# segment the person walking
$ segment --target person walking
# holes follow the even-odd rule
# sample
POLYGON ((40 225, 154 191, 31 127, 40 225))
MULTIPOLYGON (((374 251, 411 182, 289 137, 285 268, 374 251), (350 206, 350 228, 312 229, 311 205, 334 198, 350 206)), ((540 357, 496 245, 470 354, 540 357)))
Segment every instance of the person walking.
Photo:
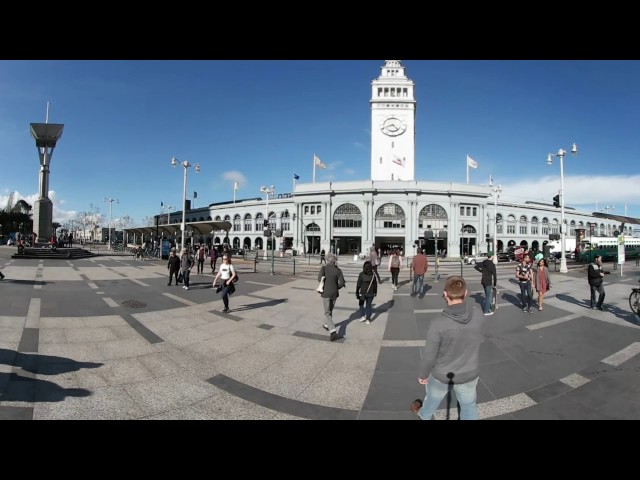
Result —
POLYGON ((363 270, 358 276, 356 288, 356 297, 359 301, 359 309, 361 317, 360 322, 366 322, 367 326, 370 324, 372 312, 372 303, 373 299, 377 294, 377 281, 371 264, 368 260, 363 263, 363 270))
POLYGON ((342 270, 336 265, 337 261, 337 256, 331 252, 326 255, 327 265, 323 265, 318 274, 318 283, 324 278, 324 287, 321 296, 323 300, 323 305, 325 318, 324 329, 329 331, 330 335, 330 341, 338 340, 337 329, 332 319, 332 314, 336 301, 339 296, 339 290, 345 286, 345 282, 342 270))
POLYGON ((591 309, 597 309, 603 312, 603 303, 605 296, 605 292, 603 284, 603 277, 610 272, 605 272, 602 268, 602 256, 597 254, 594 258, 594 262, 588 266, 588 282, 590 286, 591 294, 591 309), (596 291, 599 295, 596 303, 596 291))
POLYGON ((175 275, 176 285, 178 285, 178 277, 180 269, 180 258, 176 254, 176 250, 172 248, 169 256, 168 263, 167 267, 169 271, 169 281, 166 285, 171 286, 172 284, 172 279, 175 275))
POLYGON ((397 292, 398 286, 398 278, 399 274, 402 264, 402 258, 399 253, 398 249, 395 249, 389 257, 388 268, 392 276, 392 280, 393 290, 397 292))
POLYGON ((479 309, 472 304, 464 302, 468 293, 465 280, 460 276, 451 276, 446 281, 443 295, 447 305, 441 314, 431 321, 426 333, 426 344, 422 351, 422 360, 418 380, 420 384, 425 385, 426 393, 424 400, 416 399, 411 405, 411 410, 424 420, 431 420, 439 405, 450 389, 454 391, 460 407, 460 420, 474 420, 478 418, 476 401, 477 397, 477 385, 479 378, 479 355, 480 347, 484 340, 484 332, 485 320, 479 309))
POLYGON ((204 263, 206 256, 206 252, 204 244, 200 244, 200 248, 198 249, 197 256, 197 274, 202 274, 204 269, 204 263))
POLYGON ((320 253, 320 264, 323 264, 323 262, 326 266, 326 257, 325 259, 326 253, 324 249, 322 249, 320 253))
POLYGON ((543 302, 545 293, 551 288, 551 284, 550 279, 547 262, 544 258, 538 261, 536 270, 534 268, 534 283, 535 289, 538 294, 538 310, 541 311, 543 310, 543 302))
POLYGON ((494 312, 491 311, 491 306, 493 298, 493 290, 497 284, 497 273, 495 265, 493 262, 493 258, 494 252, 490 251, 487 254, 487 259, 480 263, 475 265, 474 269, 482 273, 481 283, 484 289, 485 295, 485 301, 483 311, 484 315, 493 315, 494 312))
POLYGON ((210 264, 212 271, 212 275, 215 274, 216 265, 219 254, 218 253, 218 249, 214 246, 213 245, 210 249, 210 264))
POLYGON ((378 268, 381 263, 381 259, 374 245, 370 249, 370 253, 368 259, 371 265, 373 271, 377 279, 377 281, 379 284, 383 283, 378 272, 378 268))
POLYGON ((522 259, 516 268, 515 276, 518 279, 521 293, 522 309, 523 312, 533 313, 531 309, 532 297, 532 290, 531 286, 533 273, 529 257, 528 255, 523 255, 522 259))
POLYGON ((222 264, 213 281, 213 286, 215 289, 219 277, 223 281, 221 285, 216 288, 216 293, 222 292, 222 297, 224 305, 223 313, 227 313, 230 311, 229 306, 229 296, 235 292, 234 280, 237 276, 235 269, 231 262, 231 256, 226 253, 222 255, 222 264))
POLYGON ((424 296, 423 290, 424 286, 424 277, 428 269, 428 260, 427 256, 423 254, 423 250, 418 247, 416 255, 413 260, 413 264, 412 266, 414 275, 411 296, 419 295, 422 299, 424 296))
POLYGON ((193 258, 190 252, 186 246, 182 250, 182 254, 180 260, 180 267, 183 278, 184 285, 182 289, 189 290, 189 286, 190 282, 189 280, 190 276, 190 272, 195 263, 193 258))

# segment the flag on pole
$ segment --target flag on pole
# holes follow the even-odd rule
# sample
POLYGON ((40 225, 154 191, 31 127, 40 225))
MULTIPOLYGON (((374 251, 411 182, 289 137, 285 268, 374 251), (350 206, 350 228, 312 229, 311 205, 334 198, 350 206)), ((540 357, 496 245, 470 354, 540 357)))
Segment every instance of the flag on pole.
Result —
POLYGON ((163 207, 163 202, 161 200, 161 207, 163 207))
POLYGON ((394 163, 402 167, 406 166, 405 165, 405 160, 400 158, 396 156, 393 157, 395 158, 391 161, 394 163))
POLYGON ((300 179, 299 175, 295 174, 294 173, 293 177, 295 180, 299 180, 300 179))
POLYGON ((327 168, 325 164, 320 160, 320 158, 315 155, 314 156, 314 165, 318 166, 320 168, 325 169, 327 168))
POLYGON ((236 182, 238 181, 234 182, 234 190, 238 190, 239 188, 238 182, 236 182))
POLYGON ((489 185, 493 185, 493 179, 491 174, 490 173, 489 185))
POLYGON ((198 192, 194 191, 193 196, 194 199, 197 198, 197 193, 198 192))
POLYGON ((467 156, 467 165, 470 167, 475 169, 478 168, 478 163, 468 155, 467 156))

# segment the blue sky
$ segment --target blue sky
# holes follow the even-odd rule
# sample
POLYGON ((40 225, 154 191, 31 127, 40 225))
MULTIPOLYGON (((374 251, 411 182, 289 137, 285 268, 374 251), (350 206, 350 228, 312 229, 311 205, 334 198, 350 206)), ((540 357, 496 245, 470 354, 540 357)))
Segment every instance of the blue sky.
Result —
MULTIPOLYGON (((63 223, 93 205, 108 217, 109 205, 103 198, 118 198, 119 204, 113 203, 113 218, 128 215, 138 224, 161 211, 160 204, 181 205, 184 169, 170 167, 171 156, 202 165, 199 175, 189 168, 188 196, 197 191, 196 207, 233 198, 233 181, 240 182, 237 198, 261 197, 259 186, 275 184, 277 194, 290 192, 294 172, 302 182, 311 182, 313 154, 317 154, 329 169, 317 171, 317 180, 349 181, 370 179, 370 82, 379 75, 384 60, 243 61, 59 61, 0 61, 0 208, 5 206, 10 191, 32 203, 37 198, 39 161, 28 124, 45 121, 46 101, 50 101, 49 123, 64 123, 64 133, 54 152, 50 179, 55 221, 63 223)), ((521 61, 403 60, 407 75, 416 83, 416 178, 420 180, 466 183, 466 154, 478 161, 479 168, 471 171, 471 183, 487 184, 490 173, 503 187, 505 200, 551 202, 560 185, 560 165, 546 166, 547 153, 578 143, 578 157, 565 157, 566 204, 590 211, 613 205, 616 213, 640 217, 640 61, 521 61)))

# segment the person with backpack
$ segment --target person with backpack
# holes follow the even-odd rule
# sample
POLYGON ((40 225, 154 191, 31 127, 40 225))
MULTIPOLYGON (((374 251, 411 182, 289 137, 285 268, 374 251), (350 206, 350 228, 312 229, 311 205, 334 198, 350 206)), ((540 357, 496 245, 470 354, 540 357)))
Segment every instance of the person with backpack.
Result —
POLYGON ((398 278, 399 274, 402 264, 402 258, 399 253, 398 249, 395 249, 389 258, 388 268, 391 274, 392 278, 393 289, 395 292, 398 288, 398 278))
POLYGON ((359 306, 361 317, 360 322, 366 321, 367 326, 370 324, 372 310, 372 300, 377 294, 377 281, 370 261, 365 261, 363 265, 363 271, 359 274, 356 287, 356 297, 359 301, 359 306))
POLYGON ((330 332, 330 341, 334 341, 339 339, 336 327, 332 319, 332 314, 336 301, 339 296, 339 290, 345 286, 345 282, 342 270, 336 265, 337 259, 336 254, 330 252, 326 255, 327 265, 323 265, 320 270, 318 276, 319 283, 323 277, 325 278, 323 291, 321 293, 323 304, 326 324, 325 322, 322 327, 330 332))
POLYGON ((199 274, 203 274, 204 267, 204 263, 206 256, 206 252, 204 244, 200 244, 200 248, 198 249, 197 256, 197 273, 199 274))
POLYGON ((378 267, 380 266, 381 262, 380 256, 376 250, 375 246, 371 246, 370 253, 368 259, 370 263, 372 270, 377 278, 377 282, 381 284, 382 281, 378 272, 378 267))

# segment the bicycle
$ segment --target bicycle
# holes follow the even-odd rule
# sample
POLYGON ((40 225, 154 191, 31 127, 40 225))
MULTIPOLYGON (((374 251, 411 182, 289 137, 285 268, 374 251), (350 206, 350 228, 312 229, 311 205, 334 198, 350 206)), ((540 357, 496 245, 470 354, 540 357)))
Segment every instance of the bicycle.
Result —
POLYGON ((640 288, 632 288, 632 291, 629 297, 629 304, 632 311, 634 313, 637 315, 640 315, 640 288))

